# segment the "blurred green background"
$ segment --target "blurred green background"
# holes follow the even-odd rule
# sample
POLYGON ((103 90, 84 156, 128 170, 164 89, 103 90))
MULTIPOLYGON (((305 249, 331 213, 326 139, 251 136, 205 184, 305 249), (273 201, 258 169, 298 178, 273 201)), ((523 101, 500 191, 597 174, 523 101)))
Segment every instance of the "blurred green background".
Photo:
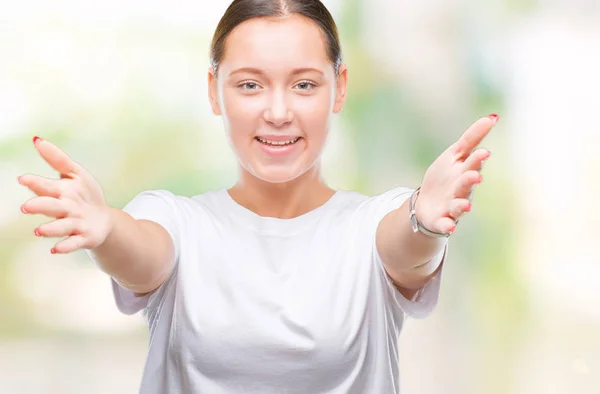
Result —
MULTIPOLYGON (((483 145, 493 152, 474 198, 474 208, 453 236, 438 309, 428 320, 408 322, 401 336, 401 387, 406 394, 450 394, 600 393, 600 260, 596 247, 600 234, 600 157, 600 128, 596 120, 600 103, 600 1, 459 1, 325 0, 338 22, 350 78, 349 98, 343 113, 336 120, 324 158, 324 172, 331 186, 375 195, 397 185, 416 187, 430 162, 480 116, 499 112, 500 121, 483 145)), ((147 332, 141 316, 124 317, 116 310, 107 277, 92 266, 83 251, 60 257, 48 254, 55 241, 35 239, 31 231, 46 218, 22 216, 18 207, 33 195, 17 184, 16 177, 27 172, 55 177, 30 143, 35 134, 57 143, 98 178, 112 207, 121 207, 142 190, 163 188, 188 196, 231 185, 236 179, 236 163, 223 134, 221 120, 211 114, 205 89, 210 37, 229 1, 86 1, 65 0, 53 2, 23 1, 4 5, 0 20, 0 173, 3 195, 0 213, 0 393, 137 393, 146 353, 147 332)))

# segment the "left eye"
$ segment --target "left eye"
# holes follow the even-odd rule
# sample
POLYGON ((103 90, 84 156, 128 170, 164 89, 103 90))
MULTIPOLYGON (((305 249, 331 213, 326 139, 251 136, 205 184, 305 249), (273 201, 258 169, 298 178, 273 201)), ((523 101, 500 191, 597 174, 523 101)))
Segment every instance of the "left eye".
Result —
POLYGON ((241 84, 240 83, 240 88, 241 87, 246 90, 257 90, 259 85, 253 82, 246 82, 241 84))
POLYGON ((315 87, 315 84, 309 81, 303 81, 299 83, 295 86, 301 90, 309 90, 315 87))

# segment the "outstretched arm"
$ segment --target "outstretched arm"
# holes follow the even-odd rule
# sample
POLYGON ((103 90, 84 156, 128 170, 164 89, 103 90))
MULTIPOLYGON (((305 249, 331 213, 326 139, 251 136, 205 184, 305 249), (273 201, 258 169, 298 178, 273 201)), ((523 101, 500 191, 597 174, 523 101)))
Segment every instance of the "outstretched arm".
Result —
POLYGON ((59 148, 50 142, 36 137, 34 144, 43 159, 60 174, 60 179, 51 179, 31 174, 27 174, 19 177, 19 183, 27 187, 37 195, 21 206, 23 213, 44 215, 54 220, 35 229, 34 234, 41 237, 62 238, 52 249, 52 253, 69 253, 79 249, 88 249, 101 269, 125 287, 136 293, 147 293, 157 288, 165 280, 174 264, 174 246, 170 236, 164 228, 154 222, 136 219, 122 211, 108 206, 105 201, 101 187, 91 174, 59 148))
MULTIPOLYGON (((475 149, 498 121, 497 115, 491 115, 477 121, 453 144, 440 155, 426 171, 415 206, 416 218, 424 227, 433 232, 447 234, 454 233, 459 216, 471 210, 470 196, 475 185, 483 181, 480 173, 483 162, 489 157, 490 152, 483 148, 475 149)), ((447 243, 447 238, 430 236, 420 232, 413 232, 409 218, 409 201, 406 201, 401 207, 391 212, 383 218, 377 230, 376 240, 377 248, 387 273, 402 293, 409 298, 431 278, 439 267, 441 254, 447 243)))

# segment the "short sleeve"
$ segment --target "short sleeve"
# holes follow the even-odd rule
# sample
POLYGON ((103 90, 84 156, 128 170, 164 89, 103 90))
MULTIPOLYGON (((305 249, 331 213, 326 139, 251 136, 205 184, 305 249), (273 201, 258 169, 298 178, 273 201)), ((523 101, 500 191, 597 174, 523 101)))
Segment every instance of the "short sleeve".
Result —
MULTIPOLYGON (((136 313, 154 304, 156 300, 160 298, 164 286, 170 281, 173 272, 177 270, 180 252, 180 227, 178 218, 177 197, 173 193, 163 190, 152 190, 142 192, 135 196, 122 210, 138 220, 147 220, 152 221, 162 226, 168 233, 173 241, 175 252, 175 264, 173 270, 168 278, 161 287, 153 292, 143 296, 139 296, 119 284, 115 279, 111 278, 111 282, 112 290, 118 310, 124 314, 131 315, 136 313)), ((88 250, 88 255, 93 259, 93 257, 88 250)))
POLYGON ((180 237, 179 231, 177 197, 173 193, 163 190, 153 190, 151 191, 145 191, 140 193, 131 200, 122 210, 138 220, 147 220, 152 221, 160 225, 168 232, 172 239, 175 247, 176 260, 178 259, 180 251, 179 243, 180 237))
POLYGON ((413 193, 414 189, 402 187, 398 187, 373 198, 373 208, 374 214, 372 246, 373 254, 373 260, 377 274, 382 285, 386 302, 393 310, 393 312, 402 312, 409 317, 421 319, 430 315, 437 305, 439 296, 441 279, 444 263, 446 258, 448 245, 435 256, 432 259, 439 261, 439 267, 433 276, 415 295, 412 299, 408 299, 400 293, 385 270, 383 263, 376 246, 376 229, 383 218, 392 211, 401 207, 403 203, 407 201, 413 193))
POLYGON ((427 318, 434 310, 437 305, 439 296, 443 267, 447 252, 447 244, 446 247, 437 255, 432 259, 441 260, 438 267, 432 278, 422 287, 417 292, 412 299, 408 299, 400 293, 385 270, 382 262, 376 250, 376 262, 380 277, 386 289, 385 295, 389 302, 395 310, 404 312, 409 317, 419 319, 427 318))

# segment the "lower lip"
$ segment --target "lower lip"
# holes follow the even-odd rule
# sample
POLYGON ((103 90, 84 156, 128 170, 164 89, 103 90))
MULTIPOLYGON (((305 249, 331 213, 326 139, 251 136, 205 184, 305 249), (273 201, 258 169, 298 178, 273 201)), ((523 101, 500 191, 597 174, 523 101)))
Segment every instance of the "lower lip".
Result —
POLYGON ((261 142, 255 139, 256 143, 259 144, 261 149, 266 153, 271 156, 280 157, 288 155, 292 153, 297 149, 298 149, 299 145, 303 138, 299 138, 295 143, 287 145, 279 146, 268 145, 261 142))

